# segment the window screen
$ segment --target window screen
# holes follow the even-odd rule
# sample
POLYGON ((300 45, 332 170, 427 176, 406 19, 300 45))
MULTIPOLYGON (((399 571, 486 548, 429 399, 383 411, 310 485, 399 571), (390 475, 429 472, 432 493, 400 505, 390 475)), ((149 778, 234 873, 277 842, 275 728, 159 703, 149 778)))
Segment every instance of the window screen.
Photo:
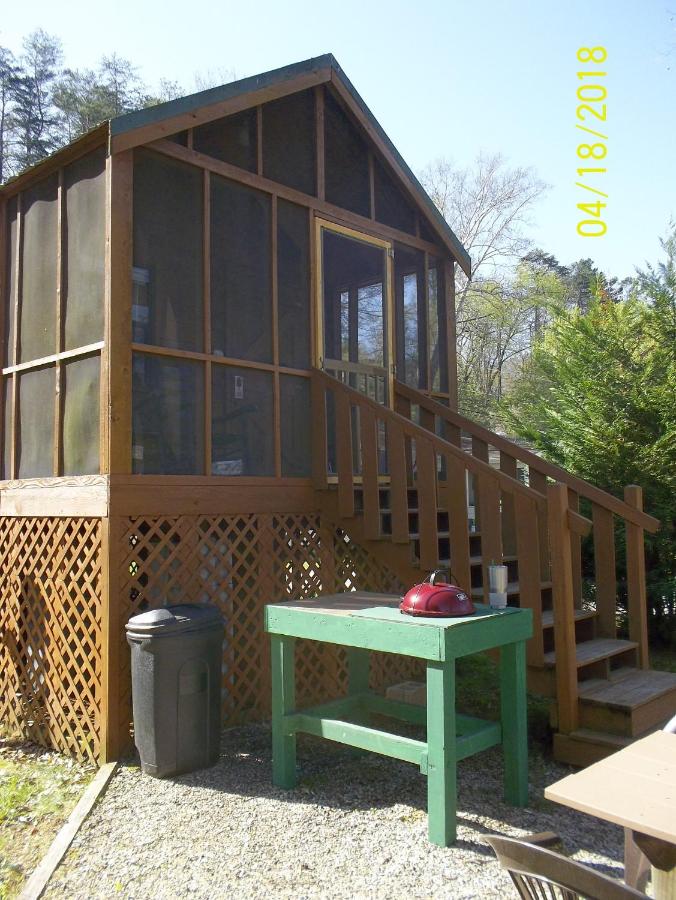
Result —
POLYGON ((312 420, 310 408, 310 382, 308 378, 280 375, 280 382, 282 475, 289 477, 308 477, 311 473, 311 436, 312 420))
POLYGON ((19 456, 18 477, 23 478, 53 475, 54 417, 55 395, 55 368, 51 366, 20 374, 19 379, 19 417, 18 452, 19 456))
POLYGON ((11 463, 12 431, 12 411, 11 404, 12 382, 12 377, 7 377, 3 379, 3 392, 2 396, 3 406, 3 439, 2 462, 3 469, 1 477, 5 479, 11 479, 11 463))
POLYGON ((17 200, 16 195, 8 201, 6 211, 6 246, 5 269, 6 274, 5 283, 5 295, 3 299, 4 334, 3 361, 5 365, 14 365, 14 303, 16 280, 16 247, 17 225, 17 200))
POLYGON ((202 251, 203 211, 203 172, 194 167, 144 151, 135 153, 134 177, 134 267, 141 273, 146 285, 145 303, 134 302, 132 309, 133 328, 136 341, 167 347, 200 351, 203 345, 203 264, 202 251))
POLYGON ((133 405, 132 469, 135 474, 202 474, 204 467, 203 433, 204 429, 204 411, 203 407, 204 385, 203 365, 196 362, 151 356, 136 353, 133 360, 133 405))
POLYGON ((434 231, 423 214, 419 214, 419 219, 420 237, 424 240, 435 244, 439 244, 439 238, 435 230, 434 231))
POLYGON ((65 475, 78 475, 95 474, 99 472, 99 416, 100 360, 99 355, 72 361, 65 364, 64 370, 63 439, 63 471, 65 475))
POLYGON ((103 313, 105 242, 105 150, 101 149, 78 160, 63 170, 66 193, 65 282, 65 323, 64 327, 65 349, 74 349, 103 339, 103 313))
POLYGON ((441 261, 430 255, 428 274, 429 346, 431 381, 431 391, 448 392, 447 329, 445 310, 443 274, 441 261))
POLYGON ((277 244, 278 312, 279 357, 281 365, 298 368, 308 368, 310 361, 310 298, 309 275, 309 225, 307 209, 279 200, 277 210, 278 233, 277 244))
POLYGON ((214 364, 212 368, 212 474, 230 476, 241 475, 272 476, 274 472, 273 385, 273 378, 271 373, 214 364))
POLYGON ((391 227, 413 234, 415 233, 415 211, 406 198, 390 174, 379 161, 374 159, 374 168, 375 215, 376 220, 391 227))
POLYGON ((316 193, 315 103, 313 90, 305 90, 263 105, 263 169, 265 177, 312 195, 316 193))
POLYGON ((193 147, 196 151, 253 172, 257 170, 257 122, 256 107, 248 110, 198 126, 193 131, 193 147))
POLYGON ((342 108, 329 92, 324 91, 325 105, 324 109, 325 123, 325 196, 327 201, 365 216, 370 216, 370 196, 368 147, 342 108))
POLYGON ((41 358, 56 353, 56 343, 57 237, 57 200, 58 178, 55 174, 23 193, 23 241, 20 355, 21 362, 41 358))
POLYGON ((422 252, 396 244, 394 265, 395 281, 395 312, 397 377, 413 388, 424 388, 426 384, 426 369, 427 351, 424 271, 424 256, 422 252))
POLYGON ((235 358, 268 362, 272 361, 271 252, 271 216, 269 196, 260 192, 213 175, 211 181, 211 316, 212 350, 214 354, 235 358))

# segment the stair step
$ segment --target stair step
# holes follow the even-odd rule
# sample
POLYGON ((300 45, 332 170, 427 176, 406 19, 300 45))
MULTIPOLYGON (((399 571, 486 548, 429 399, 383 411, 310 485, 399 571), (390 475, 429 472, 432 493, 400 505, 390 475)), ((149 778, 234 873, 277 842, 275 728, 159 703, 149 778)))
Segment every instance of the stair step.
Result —
MULTIPOLYGON (((581 642, 576 645, 577 669, 601 661, 637 648, 638 644, 632 641, 606 638, 598 638, 592 640, 581 642)), ((544 665, 548 668, 554 668, 556 663, 556 654, 554 650, 544 654, 544 665)))
POLYGON ((591 679, 580 684, 578 690, 580 700, 590 705, 630 711, 674 693, 674 709, 676 709, 676 673, 654 670, 643 670, 624 667, 616 671, 610 679, 591 679))
MULTIPOLYGON (((592 619, 596 617, 596 610, 584 610, 574 609, 574 620, 577 621, 592 619)), ((542 615, 542 624, 543 628, 552 628, 554 625, 554 615, 553 610, 543 610, 542 615)))
POLYGON ((594 763, 631 744, 633 739, 625 735, 610 734, 606 732, 585 728, 580 728, 568 734, 555 733, 553 737, 553 755, 557 761, 580 767, 585 767, 594 763))

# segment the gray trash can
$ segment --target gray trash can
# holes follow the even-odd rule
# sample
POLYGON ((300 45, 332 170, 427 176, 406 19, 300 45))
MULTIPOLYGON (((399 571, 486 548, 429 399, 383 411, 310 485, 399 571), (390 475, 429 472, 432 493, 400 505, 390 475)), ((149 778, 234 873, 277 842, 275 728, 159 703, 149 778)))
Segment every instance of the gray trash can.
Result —
POLYGON ((213 765, 219 758, 222 649, 224 625, 220 610, 210 605, 182 604, 151 610, 131 618, 126 626, 127 640, 131 648, 132 688, 134 733, 143 771, 156 777, 183 773, 213 765))

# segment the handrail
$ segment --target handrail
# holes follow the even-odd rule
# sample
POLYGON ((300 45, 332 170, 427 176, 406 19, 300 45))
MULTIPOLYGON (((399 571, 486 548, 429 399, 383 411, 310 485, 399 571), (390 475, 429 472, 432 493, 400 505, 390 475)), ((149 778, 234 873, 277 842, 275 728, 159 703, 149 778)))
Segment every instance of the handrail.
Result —
POLYGON ((406 435, 429 442, 437 453, 449 455, 461 460, 466 468, 478 474, 483 474, 497 480, 504 491, 513 494, 520 494, 529 498, 543 508, 546 504, 546 496, 467 453, 460 448, 420 426, 389 408, 384 406, 322 371, 318 369, 313 369, 313 376, 318 378, 333 392, 345 391, 354 403, 365 407, 373 411, 375 415, 382 419, 389 419, 398 424, 406 435))
POLYGON ((562 482, 578 494, 651 533, 657 532, 661 524, 659 520, 639 510, 607 492, 571 474, 564 469, 544 459, 513 441, 498 435, 481 425, 452 410, 424 394, 399 381, 395 381, 395 393, 427 410, 434 415, 484 441, 496 448, 513 456, 556 481, 562 482))

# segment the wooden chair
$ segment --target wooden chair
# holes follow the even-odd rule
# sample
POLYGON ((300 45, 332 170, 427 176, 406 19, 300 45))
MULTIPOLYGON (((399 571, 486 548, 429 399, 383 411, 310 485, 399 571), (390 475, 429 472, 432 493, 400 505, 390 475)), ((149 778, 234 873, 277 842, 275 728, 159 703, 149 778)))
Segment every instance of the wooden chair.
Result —
POLYGON ((581 897, 590 900, 629 900, 633 898, 646 898, 645 894, 641 893, 591 869, 584 865, 545 848, 519 840, 497 836, 491 836, 486 838, 492 847, 502 867, 508 871, 520 897, 524 900, 576 900, 581 897))

